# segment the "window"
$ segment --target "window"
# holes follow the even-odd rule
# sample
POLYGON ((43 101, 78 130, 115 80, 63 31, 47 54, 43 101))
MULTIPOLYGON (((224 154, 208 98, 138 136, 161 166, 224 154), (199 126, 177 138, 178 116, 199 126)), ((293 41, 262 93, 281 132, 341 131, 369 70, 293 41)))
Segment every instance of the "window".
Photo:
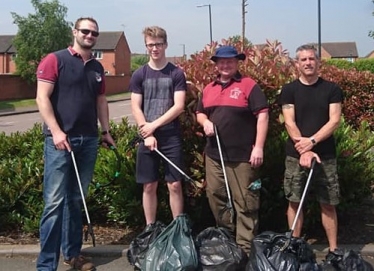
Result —
POLYGON ((354 58, 352 57, 348 57, 350 58, 346 58, 347 61, 351 63, 352 63, 354 62, 354 58))
POLYGON ((15 54, 14 52, 11 56, 11 60, 14 61, 15 61, 15 59, 17 56, 16 52, 15 54))
POLYGON ((102 51, 95 51, 94 49, 93 54, 94 55, 96 59, 102 59, 102 55, 103 55, 102 51))

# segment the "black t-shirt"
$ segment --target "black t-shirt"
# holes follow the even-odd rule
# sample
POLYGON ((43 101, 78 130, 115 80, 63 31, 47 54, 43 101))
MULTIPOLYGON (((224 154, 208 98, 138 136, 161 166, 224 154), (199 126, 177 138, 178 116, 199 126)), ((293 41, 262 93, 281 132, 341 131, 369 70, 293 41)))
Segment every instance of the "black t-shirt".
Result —
MULTIPOLYGON (((300 82, 300 80, 296 80, 284 86, 281 93, 280 102, 282 105, 287 104, 293 104, 295 109, 295 118, 296 124, 300 131, 303 137, 309 137, 316 133, 323 126, 329 121, 329 106, 333 103, 341 103, 343 99, 343 92, 339 86, 332 82, 319 78, 315 84, 311 85, 305 85, 300 82)), ((330 135, 330 137, 314 146, 312 150, 323 158, 336 158, 336 151, 334 137, 330 135)), ((299 154, 294 147, 294 143, 289 137, 286 146, 286 154, 299 159, 299 154)))
MULTIPOLYGON (((182 70, 171 63, 169 63, 161 70, 154 70, 147 64, 141 67, 132 74, 129 89, 134 93, 141 94, 143 97, 142 109, 147 122, 151 122, 163 115, 174 105, 174 93, 177 91, 186 91, 187 87, 184 73, 182 70)), ((174 120, 160 127, 156 130, 155 135, 165 134, 167 135, 180 134, 180 126, 179 119, 175 118, 174 120)))

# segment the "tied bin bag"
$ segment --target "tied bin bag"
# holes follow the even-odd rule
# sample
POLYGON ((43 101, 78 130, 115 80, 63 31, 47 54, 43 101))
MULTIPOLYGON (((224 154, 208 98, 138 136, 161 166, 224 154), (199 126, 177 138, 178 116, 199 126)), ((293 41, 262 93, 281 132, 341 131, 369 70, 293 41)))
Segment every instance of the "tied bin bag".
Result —
POLYGON ((165 224, 157 220, 156 222, 147 226, 130 244, 129 248, 127 252, 127 258, 130 264, 136 268, 140 269, 145 258, 146 253, 150 245, 162 231, 166 228, 165 224))
POLYGON ((370 263, 363 259, 360 253, 356 251, 352 250, 347 250, 349 251, 345 251, 344 255, 340 258, 335 260, 330 261, 326 261, 321 264, 321 270, 324 271, 374 271, 373 267, 370 263))
POLYGON ((155 271, 184 271, 195 270, 198 266, 198 261, 197 254, 191 233, 190 224, 186 214, 183 214, 176 217, 164 230, 150 245, 146 253, 145 259, 140 270, 155 271))
POLYGON ((233 238, 227 230, 227 229, 220 227, 209 227, 198 234, 196 238, 196 246, 199 259, 199 271, 213 271, 217 270, 222 271, 240 271, 244 270, 248 259, 247 255, 242 248, 238 246, 233 238))

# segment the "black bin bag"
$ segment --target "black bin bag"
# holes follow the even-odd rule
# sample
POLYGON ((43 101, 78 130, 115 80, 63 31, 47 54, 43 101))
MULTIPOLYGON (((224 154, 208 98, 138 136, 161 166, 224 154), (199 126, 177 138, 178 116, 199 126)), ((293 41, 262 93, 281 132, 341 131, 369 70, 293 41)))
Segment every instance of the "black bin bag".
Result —
POLYGON ((203 271, 214 271, 218 270, 223 271, 240 271, 244 270, 248 259, 247 255, 242 248, 238 246, 233 238, 225 228, 219 227, 210 227, 200 232, 196 237, 195 241, 199 262, 199 268, 196 270, 203 271))
POLYGON ((298 209, 291 227, 290 231, 282 234, 269 231, 257 235, 252 241, 251 251, 246 269, 246 271, 319 271, 320 267, 316 262, 316 258, 310 245, 306 242, 304 238, 300 238, 292 237, 299 216, 301 212, 314 169, 316 162, 315 158, 313 158, 311 166, 298 209))
POLYGON ((134 266, 139 269, 140 269, 145 258, 146 253, 150 245, 156 238, 167 226, 163 223, 158 221, 146 227, 144 231, 139 234, 130 244, 127 253, 127 258, 130 264, 134 266))
POLYGON ((373 267, 369 262, 365 261, 359 253, 353 250, 349 250, 344 253, 343 257, 337 260, 331 261, 326 261, 321 264, 321 269, 324 271, 374 271, 373 267))
POLYGON ((151 244, 147 250, 145 259, 140 270, 147 271, 188 271, 196 270, 198 263, 197 254, 191 232, 190 224, 186 214, 183 214, 176 217, 165 229, 151 244))
POLYGON ((248 263, 245 270, 248 271, 320 271, 321 267, 317 264, 315 255, 310 245, 302 238, 291 238, 286 234, 282 234, 271 232, 263 232, 255 237, 252 242, 252 245, 248 263))

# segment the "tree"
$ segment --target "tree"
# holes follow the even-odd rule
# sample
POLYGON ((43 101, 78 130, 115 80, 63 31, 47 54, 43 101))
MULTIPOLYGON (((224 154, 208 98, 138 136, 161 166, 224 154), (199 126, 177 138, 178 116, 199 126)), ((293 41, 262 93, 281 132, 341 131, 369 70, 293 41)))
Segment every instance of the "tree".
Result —
POLYGON ((133 73, 135 70, 149 62, 149 57, 146 55, 139 55, 131 57, 131 72, 133 73))
MULTIPOLYGON (((374 38, 374 31, 372 30, 370 31, 369 32, 369 37, 370 37, 374 38)), ((372 0, 373 5, 374 4, 374 0, 372 0)), ((373 17, 374 16, 374 12, 372 12, 373 17)))
POLYGON ((237 35, 232 36, 234 37, 230 37, 230 41, 233 43, 241 43, 242 45, 242 50, 244 50, 244 49, 252 46, 252 44, 245 36, 244 38, 244 42, 242 42, 243 38, 243 36, 237 35))
POLYGON ((26 17, 23 17, 13 12, 11 14, 14 20, 14 24, 18 25, 18 31, 13 41, 13 44, 16 49, 16 56, 15 60, 16 68, 16 73, 31 83, 36 81, 35 73, 40 60, 46 55, 51 52, 65 48, 72 42, 72 23, 65 20, 67 12, 67 8, 59 3, 58 0, 47 1, 43 2, 40 0, 30 0, 35 10, 35 14, 30 14, 26 17))

